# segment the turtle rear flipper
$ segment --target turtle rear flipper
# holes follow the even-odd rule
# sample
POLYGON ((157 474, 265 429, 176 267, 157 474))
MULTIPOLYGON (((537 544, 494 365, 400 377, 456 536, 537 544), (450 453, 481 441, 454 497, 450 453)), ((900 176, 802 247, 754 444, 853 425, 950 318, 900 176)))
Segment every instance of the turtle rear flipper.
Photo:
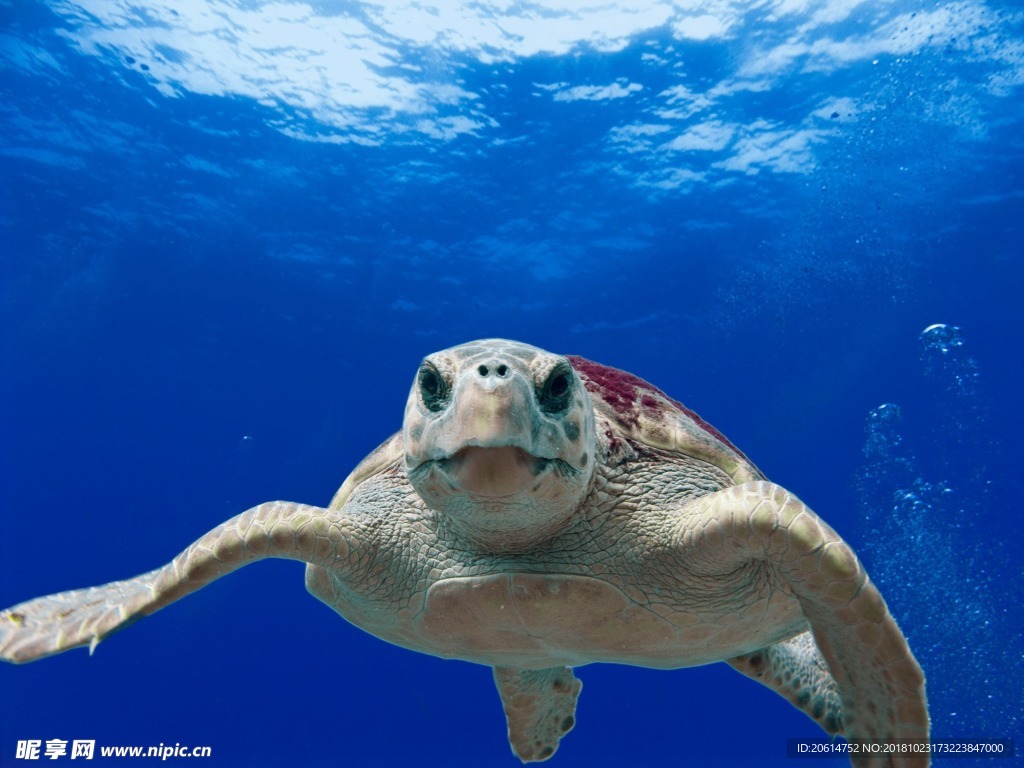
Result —
POLYGON ((509 740, 515 754, 524 762, 539 762, 549 759, 558 748, 560 739, 572 729, 575 723, 576 702, 582 686, 570 667, 556 667, 534 670, 501 667, 494 669, 494 677, 507 718, 509 740))
POLYGON ((167 565, 131 579, 39 597, 0 612, 0 660, 21 664, 88 644, 91 653, 101 640, 246 564, 267 557, 293 559, 336 568, 347 555, 353 543, 351 519, 321 508, 287 502, 266 502, 231 519, 204 535, 167 565))
POLYGON ((790 639, 726 661, 734 668, 776 692, 813 719, 827 732, 832 735, 843 733, 842 706, 837 686, 829 671, 827 663, 815 644, 812 634, 808 631, 790 639))

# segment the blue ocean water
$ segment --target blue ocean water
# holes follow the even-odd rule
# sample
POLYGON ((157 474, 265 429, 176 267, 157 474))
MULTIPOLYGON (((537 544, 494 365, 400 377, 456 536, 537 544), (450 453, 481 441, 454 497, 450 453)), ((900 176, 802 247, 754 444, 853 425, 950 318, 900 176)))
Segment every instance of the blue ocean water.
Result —
MULTIPOLYGON (((858 550, 927 672, 936 738, 1014 738, 1024 750, 1021 488, 1024 252, 1024 15, 1016 4, 973 0, 752 0, 512 3, 209 0, 0 0, 0 490, 0 605, 138 574, 160 565, 217 523, 265 499, 325 504, 355 463, 400 426, 406 394, 422 355, 477 337, 504 336, 633 371, 701 413, 771 477, 800 495, 858 550)), ((99 745, 211 745, 213 766, 515 765, 489 669, 396 649, 350 626, 304 591, 301 564, 270 560, 242 570, 104 642, 91 658, 81 650, 0 672, 0 765, 15 765, 18 740, 93 739, 99 745)), ((552 766, 786 765, 786 738, 820 736, 817 726, 779 697, 721 665, 667 672, 603 665, 585 666, 577 721, 552 766)))

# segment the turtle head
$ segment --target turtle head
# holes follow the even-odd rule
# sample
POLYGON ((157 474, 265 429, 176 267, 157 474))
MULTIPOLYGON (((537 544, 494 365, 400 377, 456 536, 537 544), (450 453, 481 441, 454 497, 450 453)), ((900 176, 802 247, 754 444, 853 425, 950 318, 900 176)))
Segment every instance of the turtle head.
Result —
POLYGON ((408 398, 403 427, 404 460, 411 484, 427 505, 443 516, 453 531, 484 551, 517 552, 549 539, 568 525, 588 492, 595 465, 594 415, 589 395, 567 359, 524 344, 503 340, 479 340, 430 355, 421 364, 408 398))

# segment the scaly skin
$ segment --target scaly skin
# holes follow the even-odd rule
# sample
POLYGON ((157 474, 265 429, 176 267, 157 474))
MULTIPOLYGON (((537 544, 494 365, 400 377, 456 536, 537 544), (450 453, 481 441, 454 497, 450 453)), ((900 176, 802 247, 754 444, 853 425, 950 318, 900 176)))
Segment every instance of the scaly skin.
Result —
MULTIPOLYGON (((166 566, 136 578, 30 600, 0 613, 0 658, 21 663, 98 641, 241 566, 269 556, 306 561, 306 587, 345 618, 384 639, 417 651, 490 665, 507 714, 511 746, 524 762, 549 759, 572 725, 580 685, 571 667, 600 660, 668 669, 723 660, 787 698, 830 732, 856 739, 928 738, 923 675, 880 595, 850 548, 801 501, 764 478, 741 454, 694 415, 638 379, 576 359, 572 361, 512 342, 487 340, 428 357, 412 388, 404 428, 357 467, 327 509, 286 502, 261 504, 207 533, 166 566)), ((925 765, 927 760, 863 760, 857 765, 925 765)))

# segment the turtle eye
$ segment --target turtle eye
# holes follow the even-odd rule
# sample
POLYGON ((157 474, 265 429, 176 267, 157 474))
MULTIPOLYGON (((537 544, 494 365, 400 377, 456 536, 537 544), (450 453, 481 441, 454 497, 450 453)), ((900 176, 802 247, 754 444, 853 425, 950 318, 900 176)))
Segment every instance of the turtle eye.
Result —
POLYGON ((421 368, 418 374, 418 384, 421 398, 428 409, 435 412, 443 409, 448 393, 448 389, 442 376, 432 364, 425 363, 421 368))
POLYGON ((554 368, 539 391, 539 400, 543 410, 550 413, 564 411, 568 406, 573 382, 571 369, 564 363, 554 368))

